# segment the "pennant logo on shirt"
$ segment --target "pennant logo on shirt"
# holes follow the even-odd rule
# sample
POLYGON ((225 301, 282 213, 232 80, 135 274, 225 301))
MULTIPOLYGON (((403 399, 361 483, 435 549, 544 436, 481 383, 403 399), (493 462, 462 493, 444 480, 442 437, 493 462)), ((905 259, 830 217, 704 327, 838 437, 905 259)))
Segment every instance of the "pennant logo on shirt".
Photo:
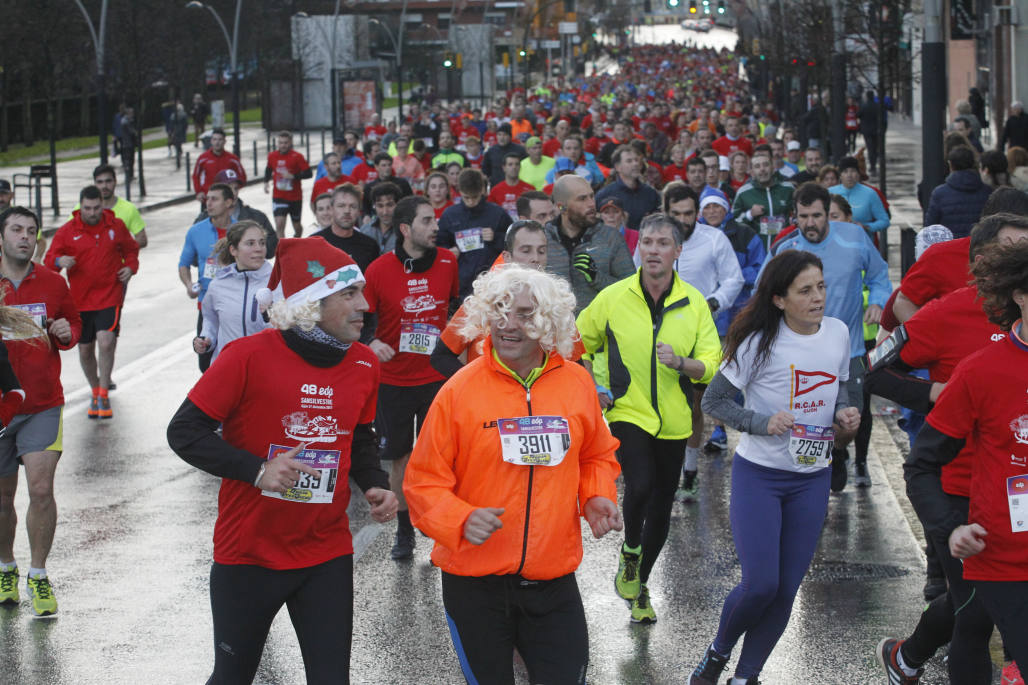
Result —
POLYGON ((817 388, 830 384, 836 381, 837 377, 831 374, 820 371, 811 371, 811 372, 794 369, 794 396, 799 396, 811 392, 817 388))

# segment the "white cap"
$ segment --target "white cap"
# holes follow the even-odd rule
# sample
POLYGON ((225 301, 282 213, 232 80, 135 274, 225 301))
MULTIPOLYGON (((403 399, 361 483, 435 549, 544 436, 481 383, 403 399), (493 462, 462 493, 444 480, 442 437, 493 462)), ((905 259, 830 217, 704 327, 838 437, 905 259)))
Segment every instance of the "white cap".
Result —
POLYGON ((801 146, 799 142, 795 140, 792 140, 788 142, 786 147, 787 151, 800 150, 801 146))

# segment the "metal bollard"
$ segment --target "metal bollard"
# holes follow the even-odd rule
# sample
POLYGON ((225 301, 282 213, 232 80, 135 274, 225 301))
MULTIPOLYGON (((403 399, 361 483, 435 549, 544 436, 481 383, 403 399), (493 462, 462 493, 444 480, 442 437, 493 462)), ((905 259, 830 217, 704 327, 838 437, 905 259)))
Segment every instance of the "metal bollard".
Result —
POLYGON ((915 261, 915 249, 916 231, 911 227, 907 227, 901 230, 900 260, 901 264, 901 274, 905 275, 912 266, 915 261))
POLYGON ((321 156, 323 159, 326 153, 325 140, 325 129, 321 129, 320 133, 321 135, 321 156))
POLYGON ((253 142, 253 173, 255 179, 258 175, 258 143, 256 139, 253 142))
POLYGON ((304 131, 304 134, 306 146, 306 156, 307 160, 311 160, 310 149, 310 139, 309 132, 304 131))
POLYGON ((191 161, 191 156, 189 151, 185 151, 185 168, 186 190, 188 192, 192 190, 191 183, 191 176, 190 169, 192 168, 191 161))

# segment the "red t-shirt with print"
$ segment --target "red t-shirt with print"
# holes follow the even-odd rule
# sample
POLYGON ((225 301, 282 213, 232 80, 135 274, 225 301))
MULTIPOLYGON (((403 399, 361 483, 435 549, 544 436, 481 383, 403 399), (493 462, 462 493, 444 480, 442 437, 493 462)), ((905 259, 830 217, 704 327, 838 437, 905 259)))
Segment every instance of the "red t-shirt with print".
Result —
POLYGON ((303 155, 293 148, 283 155, 276 149, 268 154, 267 165, 272 171, 273 190, 272 195, 273 199, 292 202, 302 200, 301 179, 295 177, 309 169, 309 164, 303 155), (286 178, 281 175, 283 171, 289 172, 294 178, 286 178))

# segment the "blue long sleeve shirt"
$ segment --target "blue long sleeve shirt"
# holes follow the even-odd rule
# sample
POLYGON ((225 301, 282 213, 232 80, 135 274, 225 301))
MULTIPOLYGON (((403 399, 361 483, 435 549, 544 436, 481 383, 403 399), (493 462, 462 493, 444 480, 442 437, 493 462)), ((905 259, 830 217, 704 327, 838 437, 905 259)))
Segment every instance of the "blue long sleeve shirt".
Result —
POLYGON ((862 225, 870 231, 879 231, 887 229, 890 224, 890 218, 880 198, 875 190, 866 185, 859 183, 852 188, 848 189, 842 184, 835 185, 829 189, 829 193, 841 195, 848 201, 852 209, 854 222, 862 225))
POLYGON ((769 253, 758 277, 758 283, 768 260, 785 250, 795 249, 814 253, 823 261, 826 289, 825 315, 840 319, 847 324, 850 334, 851 358, 865 355, 863 329, 863 285, 869 288, 868 304, 884 307, 892 291, 887 265, 865 231, 859 225, 843 222, 829 222, 829 231, 820 243, 811 243, 798 230, 778 244, 769 253))
POLYGON ((217 230, 208 217, 191 226, 186 235, 179 261, 179 267, 194 267, 198 269, 197 280, 201 288, 198 294, 198 301, 202 303, 209 285, 220 268, 213 252, 213 248, 218 239, 217 230))

